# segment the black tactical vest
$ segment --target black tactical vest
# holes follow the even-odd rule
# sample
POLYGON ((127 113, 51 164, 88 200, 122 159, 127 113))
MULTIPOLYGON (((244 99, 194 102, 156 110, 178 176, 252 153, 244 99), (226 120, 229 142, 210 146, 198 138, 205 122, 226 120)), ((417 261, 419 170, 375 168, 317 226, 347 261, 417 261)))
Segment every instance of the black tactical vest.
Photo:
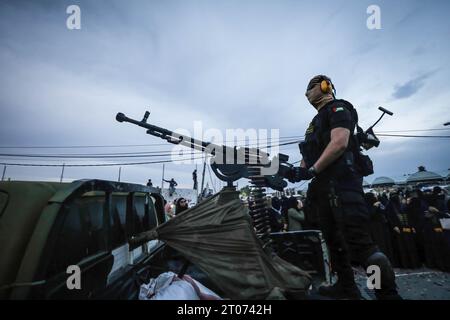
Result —
POLYGON ((344 100, 333 100, 325 105, 312 120, 306 131, 304 142, 299 144, 301 154, 305 163, 308 168, 312 166, 319 158, 331 140, 331 129, 329 119, 331 108, 339 107, 343 107, 350 111, 352 116, 352 126, 350 129, 350 139, 346 150, 343 155, 327 168, 321 175, 324 176, 334 177, 343 176, 347 174, 357 174, 354 164, 354 150, 356 149, 354 131, 358 120, 356 111, 350 103, 344 100))

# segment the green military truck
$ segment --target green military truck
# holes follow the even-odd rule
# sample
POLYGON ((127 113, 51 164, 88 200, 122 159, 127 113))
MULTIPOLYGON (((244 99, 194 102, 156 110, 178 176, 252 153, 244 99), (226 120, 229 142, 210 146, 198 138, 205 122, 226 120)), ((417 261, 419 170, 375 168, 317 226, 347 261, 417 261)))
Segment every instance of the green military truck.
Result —
POLYGON ((82 180, 71 183, 31 182, 18 181, 8 182, 0 182, 0 241, 1 245, 0 274, 0 299, 83 299, 87 298, 102 299, 132 299, 137 298, 140 283, 169 269, 165 255, 165 246, 160 240, 153 240, 135 247, 131 246, 128 241, 135 235, 152 229, 165 221, 163 198, 156 189, 139 185, 98 180, 82 180), (70 290, 67 285, 67 281, 71 274, 69 266, 78 265, 81 272, 81 290, 70 290))
MULTIPOLYGON (((226 188, 207 200, 167 221, 164 212, 164 199, 157 189, 140 185, 99 180, 81 180, 70 183, 36 182, 14 181, 0 183, 0 241, 2 249, 0 263, 0 299, 138 299, 141 285, 167 271, 176 272, 180 278, 186 273, 224 298, 235 299, 298 298, 305 297, 310 283, 309 274, 264 249, 256 234, 247 208, 242 205, 234 188, 226 188), (78 286, 71 281, 78 272, 78 286)), ((304 263, 311 252, 301 245, 291 246, 298 241, 289 234, 276 236, 276 251, 284 258, 302 268, 314 269, 314 260, 310 266, 304 263)), ((319 270, 323 278, 323 270, 319 270)))

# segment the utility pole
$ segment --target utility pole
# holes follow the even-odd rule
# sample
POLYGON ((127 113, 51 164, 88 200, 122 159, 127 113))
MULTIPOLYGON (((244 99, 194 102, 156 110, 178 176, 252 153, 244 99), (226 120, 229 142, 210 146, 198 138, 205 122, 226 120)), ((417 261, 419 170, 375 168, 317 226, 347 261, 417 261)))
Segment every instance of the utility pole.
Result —
POLYGON ((121 167, 119 167, 119 173, 118 178, 118 182, 120 182, 121 178, 121 167))
POLYGON ((204 182, 205 173, 206 165, 206 154, 205 156, 204 162, 203 166, 202 179, 201 185, 200 194, 201 195, 203 194, 204 182))
POLYGON ((214 192, 215 194, 216 192, 216 190, 214 182, 212 176, 209 166, 208 168, 208 172, 210 179, 211 184, 211 188, 213 188, 214 192))
POLYGON ((199 195, 198 190, 197 176, 197 163, 195 166, 196 178, 196 182, 193 183, 197 184, 197 185, 196 188, 197 186, 196 192, 197 200, 198 202, 198 193, 199 195))
POLYGON ((164 184, 164 176, 165 168, 165 164, 163 163, 162 177, 161 186, 161 192, 162 192, 164 184))
POLYGON ((5 164, 4 167, 1 181, 4 181, 4 179, 6 171, 7 166, 5 164))
POLYGON ((64 172, 65 167, 65 163, 63 163, 62 168, 61 176, 60 179, 60 183, 62 183, 64 172))

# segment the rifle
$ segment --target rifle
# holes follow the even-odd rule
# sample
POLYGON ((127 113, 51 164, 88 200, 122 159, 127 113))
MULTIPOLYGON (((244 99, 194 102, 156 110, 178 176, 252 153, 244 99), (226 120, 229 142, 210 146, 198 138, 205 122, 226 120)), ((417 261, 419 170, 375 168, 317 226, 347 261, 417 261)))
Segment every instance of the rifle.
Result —
POLYGON ((141 121, 129 118, 122 113, 116 115, 117 122, 128 122, 147 129, 146 133, 165 140, 170 143, 178 145, 182 145, 192 149, 201 151, 212 156, 210 164, 215 175, 221 180, 227 183, 227 187, 233 187, 233 182, 243 178, 250 179, 253 184, 259 187, 269 187, 275 190, 281 191, 288 185, 284 179, 289 175, 292 165, 287 162, 290 156, 283 154, 279 154, 269 161, 269 154, 257 148, 241 147, 232 147, 206 142, 183 135, 178 134, 170 130, 153 125, 147 122, 150 112, 146 111, 141 121))

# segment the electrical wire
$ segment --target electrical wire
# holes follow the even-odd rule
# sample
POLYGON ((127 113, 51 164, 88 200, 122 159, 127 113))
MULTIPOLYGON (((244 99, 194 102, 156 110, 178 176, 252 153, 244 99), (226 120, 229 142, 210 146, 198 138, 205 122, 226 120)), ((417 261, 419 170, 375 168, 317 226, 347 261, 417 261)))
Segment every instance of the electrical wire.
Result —
MULTIPOLYGON (((53 159, 98 159, 119 158, 123 159, 130 158, 147 158, 172 156, 174 154, 169 150, 161 150, 157 151, 137 152, 104 153, 102 154, 20 154, 6 153, 0 154, 0 157, 7 157, 8 161, 13 160, 20 160, 18 159, 11 159, 8 157, 25 158, 45 158, 49 161, 58 161, 53 159)), ((170 159, 162 159, 158 161, 133 162, 127 163, 111 163, 89 164, 64 164, 68 167, 109 166, 151 164, 175 162, 176 161, 184 161, 203 158, 194 158, 178 159, 174 160, 170 159)), ((12 147, 0 146, 0 148, 33 148, 37 149, 44 148, 81 148, 126 147, 167 145, 167 143, 143 145, 118 145, 78 146, 30 146, 12 147)), ((259 149, 279 147, 284 148, 289 148, 303 140, 295 139, 302 136, 288 136, 284 137, 280 137, 280 143, 271 144, 263 146, 256 145, 254 146, 244 146, 249 148, 258 147, 259 149)), ((388 134, 377 132, 377 136, 388 137, 415 138, 434 138, 445 139, 450 138, 450 135, 432 135, 434 136, 420 135, 388 134)), ((17 166, 50 166, 59 167, 63 164, 51 164, 21 163, 11 163, 1 162, 2 165, 17 166)), ((425 131, 440 131, 449 129, 417 129, 413 130, 405 130, 383 131, 381 132, 402 132, 425 131)), ((188 155, 201 155, 201 151, 197 152, 193 151, 188 155)), ((300 160, 292 163, 292 164, 300 163, 300 160)))
MULTIPOLYGON (((36 158, 59 158, 66 159, 70 158, 77 159, 95 159, 99 158, 103 159, 112 158, 146 158, 157 157, 172 156, 174 151, 170 151, 167 153, 143 153, 139 152, 138 154, 130 153, 101 154, 27 154, 23 154, 1 153, 0 157, 13 157, 36 158)), ((285 146, 297 143, 301 140, 292 141, 270 145, 259 146, 260 149, 271 148, 282 146, 285 146)), ((201 154, 201 151, 193 151, 189 155, 201 154)), ((248 148, 252 148, 251 146, 248 148)), ((188 148, 187 146, 184 147, 188 148)))
POLYGON ((378 131, 376 132, 382 133, 386 133, 403 132, 418 132, 435 131, 441 131, 450 130, 450 128, 435 128, 433 129, 421 129, 403 130, 394 130, 382 131, 378 131))
POLYGON ((380 134, 376 133, 377 136, 392 137, 397 137, 414 138, 450 138, 450 134, 449 136, 433 136, 415 135, 404 135, 386 134, 380 134))
MULTIPOLYGON (((161 161, 140 162, 126 163, 104 164, 68 164, 64 166, 76 167, 99 166, 109 166, 128 165, 151 164, 173 162, 170 160, 159 160, 161 161)), ((17 166, 50 166, 57 167, 63 165, 55 164, 28 164, 20 163, 22 164, 16 163, 6 163, 2 162, 0 164, 4 165, 17 166)), ((292 142, 275 145, 265 146, 268 148, 272 148, 276 146, 284 146, 292 144, 298 143, 298 140, 292 142)), ((30 158, 36 157, 40 157, 42 156, 28 155, 14 155, 10 154, 10 156, 15 156, 32 157, 30 158)), ((173 161, 179 161, 194 160, 191 158, 186 159, 182 159, 174 160, 173 161)), ((141 155, 137 155, 136 157, 141 157, 141 155)), ((191 155, 195 155, 195 153, 191 153, 191 155)))
MULTIPOLYGON (((132 144, 110 145, 80 145, 58 146, 0 146, 0 149, 67 149, 80 148, 78 149, 87 148, 116 148, 139 147, 143 147, 166 146, 168 143, 156 143, 154 144, 132 144)), ((377 134, 391 133, 396 132, 418 132, 435 131, 439 131, 450 130, 450 128, 433 128, 429 129, 421 129, 399 130, 376 131, 377 134)), ((295 136, 290 136, 280 137, 280 140, 284 139, 301 138, 305 136, 293 135, 295 136)), ((229 140, 223 141, 224 143, 229 142, 250 141, 255 139, 242 139, 240 140, 229 140)), ((417 137, 422 137, 421 135, 417 137)))
POLYGON ((68 167, 96 167, 119 166, 140 165, 151 164, 155 164, 166 163, 192 160, 201 159, 204 157, 199 157, 197 158, 189 158, 181 159, 167 160, 155 161, 143 162, 121 163, 113 163, 91 164, 40 164, 10 163, 6 163, 0 162, 0 165, 10 166, 14 166, 37 167, 63 167, 61 166, 68 167))
MULTIPOLYGON (((149 154, 139 155, 130 155, 124 156, 118 155, 96 156, 97 155, 91 156, 72 156, 50 155, 43 155, 21 154, 0 154, 0 157, 16 157, 37 158, 60 158, 64 159, 68 158, 79 159, 77 158, 83 159, 87 158, 90 159, 94 159, 99 158, 103 159, 112 158, 140 158, 145 157, 149 158, 154 157, 165 157, 173 155, 172 153, 167 153, 163 154, 155 154, 147 155, 149 154)), ((196 154, 200 154, 198 153, 190 153, 191 155, 196 154)))
MULTIPOLYGON (((87 148, 113 148, 136 147, 142 147, 163 146, 167 146, 167 141, 166 143, 144 144, 139 144, 117 145, 81 145, 59 146, 0 146, 1 149, 73 149, 80 148, 78 149, 87 148)), ((233 139, 234 140, 226 140, 219 143, 234 142, 232 143, 239 142, 253 141, 256 139, 241 139, 237 140, 233 139)), ((297 136, 291 136, 279 137, 280 140, 285 139, 290 139, 304 137, 296 135, 297 136)))

